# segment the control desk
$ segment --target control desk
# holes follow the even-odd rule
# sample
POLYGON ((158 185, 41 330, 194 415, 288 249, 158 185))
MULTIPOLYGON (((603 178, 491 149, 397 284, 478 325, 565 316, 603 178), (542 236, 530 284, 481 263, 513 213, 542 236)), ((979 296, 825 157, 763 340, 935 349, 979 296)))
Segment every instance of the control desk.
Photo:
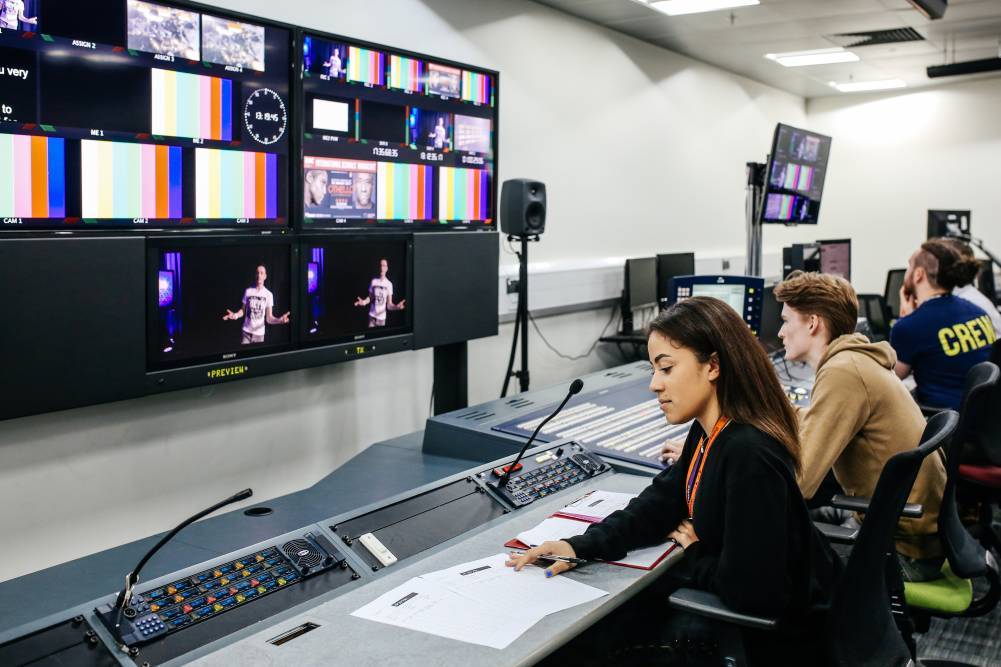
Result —
MULTIPOLYGON (((561 412, 541 429, 536 441, 549 442, 565 439, 573 439, 620 466, 652 474, 663 468, 660 458, 661 445, 668 439, 684 441, 691 423, 672 425, 667 423, 655 397, 649 390, 651 367, 648 362, 633 362, 625 365, 583 376, 584 391, 573 398, 561 412)), ((423 449, 427 453, 477 460, 488 456, 492 458, 515 452, 562 398, 566 389, 560 385, 523 393, 511 398, 502 398, 428 419, 424 434, 423 449)), ((804 364, 787 363, 779 357, 772 358, 788 399, 796 405, 808 406, 813 374, 804 364)))
MULTIPOLYGON (((446 546, 457 545, 486 526, 501 526, 548 497, 581 492, 616 476, 607 463, 575 441, 562 441, 530 450, 502 486, 498 482, 510 457, 471 469, 377 503, 309 525, 138 585, 122 607, 113 593, 13 629, 0 631, 0 665, 153 665, 186 663, 291 615, 367 585, 380 577, 446 546)), ((640 476, 619 476, 629 478, 614 485, 641 488, 647 483, 640 476)), ((504 550, 502 543, 524 528, 501 528, 506 537, 492 547, 496 553, 504 550)), ((316 664, 329 664, 329 654, 316 664)))

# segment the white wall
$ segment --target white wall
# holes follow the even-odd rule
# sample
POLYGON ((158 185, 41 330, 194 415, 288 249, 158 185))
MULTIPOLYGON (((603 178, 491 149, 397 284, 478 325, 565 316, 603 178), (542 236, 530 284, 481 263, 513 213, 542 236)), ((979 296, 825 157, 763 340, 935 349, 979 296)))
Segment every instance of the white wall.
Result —
MULTIPOLYGON (((677 250, 743 254, 743 162, 763 159, 775 122, 804 123, 804 100, 522 0, 441 0, 299 1, 232 0, 220 4, 245 12, 501 70, 500 179, 526 175, 546 181, 550 198, 548 232, 532 251, 537 260, 553 263, 677 250)), ((427 413, 431 379, 431 352, 421 351, 0 423, 0 581, 165 529, 184 516, 234 490, 252 485, 259 501, 308 486, 372 442, 421 429, 427 413)), ((511 330, 506 324, 498 337, 470 344, 470 400, 475 403, 498 396, 511 330)), ((607 310, 544 318, 539 324, 555 346, 572 355, 586 350, 608 320, 607 310)), ((539 387, 620 362, 611 349, 572 364, 551 354, 532 333, 532 384, 539 387)), ((766 235, 766 249, 816 235, 778 229, 766 235)))
POLYGON ((824 238, 852 237, 853 241, 853 279, 860 291, 882 293, 887 268, 904 268, 908 257, 926 237, 927 209, 970 209, 972 230, 996 254, 1001 250, 1001 80, 993 78, 898 94, 833 97, 811 99, 807 107, 809 128, 834 136, 829 175, 826 185, 821 216, 824 238))

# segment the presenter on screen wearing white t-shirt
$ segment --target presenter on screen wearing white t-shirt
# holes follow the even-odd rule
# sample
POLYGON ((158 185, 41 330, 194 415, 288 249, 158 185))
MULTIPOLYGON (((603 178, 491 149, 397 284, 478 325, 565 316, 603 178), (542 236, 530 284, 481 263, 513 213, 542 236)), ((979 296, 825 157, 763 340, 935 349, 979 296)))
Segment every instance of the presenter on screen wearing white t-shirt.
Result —
POLYGON ((24 15, 25 3, 21 0, 0 0, 0 29, 18 30, 19 21, 31 25, 37 25, 37 17, 28 17, 24 15))
POLYGON ((278 318, 273 316, 274 297, 271 291, 264 286, 267 276, 266 266, 258 265, 256 271, 257 280, 256 285, 245 290, 240 310, 234 312, 227 309, 222 320, 235 320, 243 318, 242 336, 241 344, 263 343, 265 335, 265 325, 287 324, 290 319, 288 312, 278 318))
POLYGON ((393 283, 387 278, 388 268, 388 263, 387 259, 380 259, 380 275, 372 279, 369 286, 367 297, 358 297, 353 306, 360 307, 369 306, 368 321, 369 328, 382 327, 386 326, 387 311, 396 311, 405 309, 405 299, 393 304, 393 283))

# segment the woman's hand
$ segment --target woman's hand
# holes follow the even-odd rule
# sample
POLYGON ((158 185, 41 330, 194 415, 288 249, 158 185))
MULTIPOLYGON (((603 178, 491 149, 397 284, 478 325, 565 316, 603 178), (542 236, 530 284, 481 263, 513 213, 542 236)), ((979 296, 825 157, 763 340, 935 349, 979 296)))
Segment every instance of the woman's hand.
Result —
POLYGON ((666 440, 662 446, 660 457, 661 461, 669 465, 672 465, 681 459, 684 443, 674 440, 666 440))
MULTIPOLYGON (((524 566, 545 558, 546 555, 551 555, 575 558, 576 554, 572 546, 567 541, 548 541, 521 554, 510 554, 506 565, 514 567, 516 571, 520 571, 524 566)), ((550 577, 561 573, 574 567, 571 563, 556 561, 546 570, 546 576, 550 577)))
POLYGON ((690 545, 698 541, 698 537, 695 532, 693 524, 687 519, 682 521, 674 531, 668 537, 679 544, 683 549, 687 549, 690 545))

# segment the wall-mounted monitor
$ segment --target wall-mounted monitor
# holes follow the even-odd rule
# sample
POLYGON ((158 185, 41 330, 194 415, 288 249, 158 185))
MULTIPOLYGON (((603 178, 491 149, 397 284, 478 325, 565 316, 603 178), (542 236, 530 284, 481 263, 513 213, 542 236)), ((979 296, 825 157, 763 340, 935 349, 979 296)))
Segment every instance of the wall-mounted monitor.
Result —
POLYGON ((497 72, 330 35, 308 32, 302 37, 303 104, 301 202, 302 229, 493 227, 496 217, 497 101, 497 72))
POLYGON ((413 242, 410 236, 380 235, 374 237, 308 237, 300 240, 304 291, 301 300, 302 310, 300 329, 304 343, 327 344, 367 340, 411 332, 414 304, 412 296, 413 242))
POLYGON ((295 324, 293 277, 293 243, 288 239, 228 236, 217 238, 157 238, 148 240, 147 257, 148 304, 147 309, 147 362, 150 370, 238 359, 290 348, 293 339, 292 328, 295 324))
POLYGON ((0 59, 4 67, 0 94, 0 230, 276 226, 287 225, 292 29, 264 21, 180 3, 163 4, 141 0, 104 0, 97 5, 64 0, 7 4, 0 34, 0 59), (17 21, 12 29, 6 22, 8 11, 22 6, 31 22, 17 21))
POLYGON ((831 137, 782 124, 777 124, 765 176, 765 184, 761 209, 761 222, 768 223, 799 224, 817 224, 831 146, 831 137))

